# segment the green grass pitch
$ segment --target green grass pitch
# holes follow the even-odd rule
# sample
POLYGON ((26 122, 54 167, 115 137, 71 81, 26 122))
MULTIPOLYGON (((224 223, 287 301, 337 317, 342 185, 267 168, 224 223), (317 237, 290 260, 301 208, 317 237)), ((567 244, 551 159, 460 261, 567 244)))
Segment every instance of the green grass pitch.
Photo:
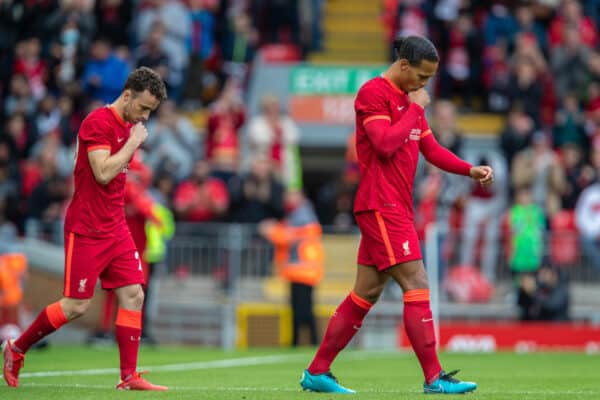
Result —
MULTIPOLYGON (((192 347, 176 347, 142 348, 140 355, 140 365, 151 370, 148 378, 151 382, 170 386, 170 392, 118 392, 114 389, 118 378, 118 355, 115 347, 102 349, 73 346, 67 347, 53 346, 49 349, 33 351, 27 355, 25 367, 22 371, 21 386, 16 389, 0 385, 0 399, 98 400, 111 399, 201 399, 238 400, 303 399, 307 400, 336 399, 341 395, 319 394, 302 392, 298 384, 301 373, 312 357, 315 349, 268 349, 226 352, 192 347)), ((475 393, 466 395, 481 399, 600 399, 600 384, 598 378, 600 367, 600 355, 592 355, 569 353, 544 353, 522 354, 505 353, 487 354, 446 354, 441 355, 442 364, 449 370, 460 368, 459 378, 476 381, 480 386, 475 393)), ((422 376, 416 359, 412 353, 393 352, 369 352, 348 350, 341 355, 333 366, 333 371, 343 385, 358 390, 355 399, 411 399, 430 396, 421 394, 422 376)))

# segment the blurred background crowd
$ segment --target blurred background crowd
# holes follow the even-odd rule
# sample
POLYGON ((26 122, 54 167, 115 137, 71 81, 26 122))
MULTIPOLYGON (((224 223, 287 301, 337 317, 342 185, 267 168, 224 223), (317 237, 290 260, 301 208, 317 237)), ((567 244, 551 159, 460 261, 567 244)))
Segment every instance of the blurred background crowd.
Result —
MULTIPOLYGON (((173 212, 177 221, 257 223, 286 215, 285 192, 304 189, 315 205, 320 224, 352 232, 352 197, 358 181, 356 158, 351 134, 336 182, 303 182, 301 140, 303 132, 277 96, 264 94, 258 111, 251 115, 244 98, 256 55, 272 44, 285 44, 299 60, 324 47, 325 33, 321 24, 325 0, 0 0, 0 251, 24 236, 62 244, 62 218, 72 190, 72 171, 77 128, 90 110, 112 102, 118 95, 129 72, 140 65, 156 69, 167 82, 169 97, 147 123, 150 135, 138 157, 150 170, 141 190, 173 212)), ((427 36, 436 44, 441 56, 439 73, 429 89, 436 100, 428 112, 431 125, 440 143, 474 163, 488 163, 496 170, 497 184, 487 189, 423 165, 415 183, 417 223, 422 235, 432 220, 448 228, 441 247, 442 261, 478 266, 487 280, 494 282, 500 253, 516 277, 543 266, 570 265, 586 258, 591 269, 600 268, 600 0, 475 1, 461 0, 384 0, 379 20, 390 48, 394 37, 415 34, 427 36), (460 114, 489 113, 502 117, 502 129, 483 146, 466 139, 457 122, 460 114)))

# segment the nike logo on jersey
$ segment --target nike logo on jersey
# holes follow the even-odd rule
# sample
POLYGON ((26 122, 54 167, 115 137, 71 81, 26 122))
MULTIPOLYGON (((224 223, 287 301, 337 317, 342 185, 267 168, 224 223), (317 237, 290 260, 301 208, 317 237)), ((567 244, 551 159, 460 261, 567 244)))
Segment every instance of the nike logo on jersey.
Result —
POLYGON ((406 106, 398 106, 397 109, 398 111, 402 111, 405 107, 406 106))
POLYGON ((125 138, 117 138, 118 143, 121 143, 124 139, 125 138))
POLYGON ((422 318, 421 322, 422 322, 424 323, 433 321, 433 319, 431 318, 428 319, 422 318))

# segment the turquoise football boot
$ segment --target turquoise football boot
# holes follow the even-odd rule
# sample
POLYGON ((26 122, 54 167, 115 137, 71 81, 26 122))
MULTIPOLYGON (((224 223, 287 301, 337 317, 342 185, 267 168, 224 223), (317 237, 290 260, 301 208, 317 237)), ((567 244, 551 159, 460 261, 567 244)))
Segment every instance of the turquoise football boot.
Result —
POLYGON ((304 370, 301 379, 300 384, 305 391, 332 393, 351 394, 356 393, 355 391, 344 387, 339 384, 334 376, 330 372, 312 375, 308 370, 304 370))
POLYGON ((460 394, 473 391, 477 388, 477 384, 473 382, 460 381, 452 377, 459 371, 457 370, 451 372, 447 373, 443 371, 440 372, 440 376, 430 384, 424 384, 423 386, 425 394, 460 394))

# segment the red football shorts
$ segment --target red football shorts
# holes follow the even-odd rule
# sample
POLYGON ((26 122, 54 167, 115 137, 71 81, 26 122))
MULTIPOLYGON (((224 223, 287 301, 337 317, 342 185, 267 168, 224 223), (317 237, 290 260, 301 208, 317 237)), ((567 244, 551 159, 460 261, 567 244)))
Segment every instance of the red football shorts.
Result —
POLYGON ((387 213, 382 213, 378 211, 366 211, 355 214, 357 223, 361 232, 361 239, 359 247, 357 262, 364 265, 374 265, 380 271, 394 265, 416 260, 422 259, 419 240, 413 222, 399 214, 387 213))
POLYGON ((95 238, 84 236, 71 232, 65 232, 65 253, 64 296, 72 298, 85 299, 93 297, 96 281, 100 278, 103 289, 112 289, 134 284, 145 284, 144 275, 139 254, 129 232, 121 236, 101 238, 95 238))

